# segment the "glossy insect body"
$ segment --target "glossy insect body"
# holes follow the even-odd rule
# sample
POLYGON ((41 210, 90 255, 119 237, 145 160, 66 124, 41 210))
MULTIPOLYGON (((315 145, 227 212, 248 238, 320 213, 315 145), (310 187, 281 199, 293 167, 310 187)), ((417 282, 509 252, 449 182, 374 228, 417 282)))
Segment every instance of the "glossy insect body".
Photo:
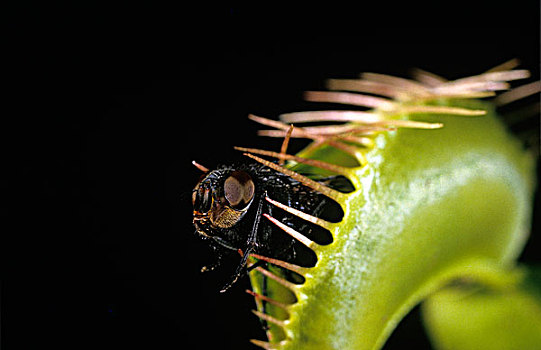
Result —
MULTIPOLYGON (((293 238, 272 224, 265 216, 274 218, 289 227, 293 227, 307 236, 319 236, 321 240, 325 241, 321 230, 271 205, 268 200, 274 200, 294 208, 316 215, 324 215, 324 209, 328 208, 329 199, 303 185, 290 177, 258 163, 248 162, 223 166, 206 174, 193 190, 193 222, 197 232, 204 238, 209 240, 211 246, 218 251, 219 256, 230 253, 239 253, 242 257, 231 282, 224 287, 224 291, 244 272, 249 255, 255 253, 290 261, 298 259, 305 265, 313 265, 316 257, 310 256, 312 252, 301 245, 293 238)), ((322 182, 340 184, 340 177, 320 178, 322 182)))

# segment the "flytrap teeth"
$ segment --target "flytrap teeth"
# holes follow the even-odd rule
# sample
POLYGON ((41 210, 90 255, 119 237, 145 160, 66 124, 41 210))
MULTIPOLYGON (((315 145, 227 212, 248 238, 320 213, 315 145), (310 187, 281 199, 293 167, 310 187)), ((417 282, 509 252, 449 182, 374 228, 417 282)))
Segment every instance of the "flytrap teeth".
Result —
POLYGON ((192 161, 192 165, 193 165, 198 169, 204 173, 208 173, 210 170, 206 167, 198 163, 194 160, 192 161))
POLYGON ((300 157, 293 155, 258 149, 251 148, 237 147, 233 147, 237 150, 254 154, 257 154, 287 160, 291 160, 308 165, 316 167, 346 176, 349 172, 348 168, 340 166, 334 164, 312 159, 308 159, 300 157))
MULTIPOLYGON (((443 114, 447 114, 467 116, 476 116, 485 114, 485 110, 474 110, 456 107, 436 106, 414 105, 404 105, 395 103, 389 101, 384 105, 376 106, 373 108, 379 108, 381 113, 393 115, 400 114, 436 113, 443 114)), ((374 113, 367 112, 345 111, 335 111, 334 116, 339 114, 335 112, 342 112, 344 117, 341 121, 348 121, 364 123, 371 125, 387 125, 392 126, 395 120, 385 119, 377 115, 373 118, 374 113), (350 112, 349 115, 344 113, 350 112), (347 120, 348 117, 352 119, 347 120)), ((330 99, 324 102, 330 102, 347 103, 353 105, 359 105, 355 103, 347 102, 344 97, 343 101, 333 100, 330 99)), ((318 121, 337 121, 330 116, 327 118, 319 116, 318 121)), ((292 122, 300 122, 299 118, 292 118, 290 114, 285 120, 292 122)), ((316 121, 307 118, 303 121, 316 121)), ((304 128, 305 131, 310 132, 310 128, 304 128)), ((310 113, 314 114, 314 112, 306 112, 307 117, 310 113)), ((331 93, 334 94, 347 94, 345 93, 331 93)), ((452 90, 453 94, 459 93, 452 90)), ((467 95, 463 91, 462 95, 467 95)), ((353 97, 349 99, 353 102, 353 97)), ((327 92, 321 92, 322 95, 327 92)), ((357 95, 353 94, 346 93, 350 95, 357 95)), ((319 112, 322 114, 326 112, 319 112)), ((314 101, 312 98, 310 101, 314 101)))
POLYGON ((442 84, 448 81, 448 80, 438 75, 431 72, 429 72, 419 68, 416 68, 412 69, 412 75, 415 80, 419 82, 428 87, 434 87, 442 84))
POLYGON ((338 103, 371 108, 378 108, 384 110, 391 110, 394 105, 392 101, 384 98, 353 93, 343 92, 315 91, 307 91, 304 96, 307 101, 318 102, 338 103))
POLYGON ((510 90, 502 94, 495 98, 495 102, 497 106, 502 106, 527 97, 541 92, 541 81, 537 81, 531 83, 520 86, 510 90))
POLYGON ((516 58, 513 58, 486 71, 487 73, 490 72, 506 71, 514 69, 520 65, 520 60, 516 58))
POLYGON ((348 135, 372 135, 377 132, 386 131, 390 131, 391 128, 378 125, 378 121, 371 124, 373 125, 367 124, 368 125, 350 124, 336 125, 314 126, 304 127, 303 130, 313 134, 320 135, 326 135, 331 136, 342 137, 348 135))
POLYGON ((477 75, 459 79, 452 81, 446 84, 453 85, 457 85, 466 84, 474 82, 501 82, 510 81, 528 78, 530 77, 530 72, 527 70, 508 70, 504 71, 491 71, 477 75))
MULTIPOLYGON (((392 113, 405 111, 393 105, 393 101, 413 101, 420 102, 443 98, 482 98, 495 96, 495 91, 506 90, 510 87, 508 82, 529 77, 530 73, 526 70, 513 70, 519 64, 518 60, 513 59, 481 74, 451 81, 432 73, 419 69, 413 71, 414 80, 377 73, 362 73, 359 79, 329 79, 326 87, 334 92, 307 92, 306 97, 308 101, 341 103, 378 109, 384 112, 392 113), (339 92, 335 90, 368 93, 386 97, 384 98, 344 92, 339 92)), ((438 113, 468 115, 461 113, 434 111, 438 113)))
MULTIPOLYGON (((464 108, 456 107, 438 106, 418 105, 413 106, 400 106, 395 109, 392 113, 416 114, 421 113, 427 113, 444 114, 466 116, 478 116, 486 114, 486 110, 476 110, 464 108)), ((392 121, 392 122, 397 122, 401 120, 392 121)), ((422 124, 431 124, 431 123, 424 123, 422 124)), ((432 123, 433 125, 438 123, 432 123)), ((397 125, 395 124, 389 124, 392 125, 397 125)))
POLYGON ((451 81, 447 81, 431 88, 431 93, 438 97, 447 95, 460 94, 466 95, 470 94, 474 95, 485 92, 490 92, 509 89, 509 84, 506 82, 528 78, 530 75, 529 71, 525 70, 500 70, 496 67, 497 70, 493 70, 477 75, 451 81))
POLYGON ((244 155, 255 160, 260 163, 286 175, 298 181, 304 185, 338 202, 341 202, 348 196, 338 191, 326 186, 319 183, 309 178, 279 165, 266 160, 249 153, 244 153, 244 155))
POLYGON ((284 224, 278 220, 264 212, 263 216, 270 220, 273 223, 281 229, 292 237, 300 242, 309 248, 316 251, 318 246, 319 248, 319 244, 311 240, 299 232, 292 228, 284 224))
POLYGON ((289 128, 284 137, 284 139, 282 143, 280 152, 279 163, 280 165, 284 165, 286 159, 285 157, 287 153, 287 150, 291 136, 292 133, 294 129, 294 127, 292 123, 289 128))
POLYGON ((505 90, 509 89, 509 84, 505 82, 485 81, 472 81, 470 82, 465 82, 457 84, 452 84, 455 82, 449 82, 433 88, 432 89, 433 96, 436 98, 448 96, 458 95, 462 95, 475 94, 482 92, 491 92, 505 90))
POLYGON ((283 309, 288 310, 290 305, 279 302, 264 295, 256 293, 252 291, 247 289, 245 293, 252 295, 255 299, 260 300, 283 309))
POLYGON ((248 117, 249 119, 254 121, 260 124, 287 131, 290 127, 289 125, 282 122, 254 115, 255 114, 249 114, 248 117))
POLYGON ((380 125, 391 126, 397 128, 405 128, 424 129, 426 130, 443 128, 441 127, 445 126, 441 123, 433 123, 423 122, 408 120, 390 120, 386 121, 382 121, 380 125))
MULTIPOLYGON (((477 116, 486 114, 486 111, 455 107, 416 105, 403 105, 389 101, 387 104, 378 107, 380 115, 373 113, 361 111, 323 111, 292 113, 282 115, 282 120, 290 122, 336 121, 348 121, 366 124, 366 130, 359 130, 359 132, 363 131, 370 132, 370 127, 375 128, 379 126, 394 127, 402 127, 428 129, 435 129, 444 126, 440 123, 430 123, 388 119, 384 117, 387 115, 412 114, 433 113, 466 116, 477 116)), ((337 127, 340 128, 344 126, 317 126, 315 127, 307 127, 303 130, 312 134, 338 134, 333 129, 337 127)), ((475 97, 484 97, 493 96, 493 93, 479 92, 474 92, 475 97)), ((346 103, 357 105, 356 103, 351 103, 352 97, 348 103, 345 98, 342 100, 326 100, 330 102, 346 103)), ((451 95, 460 95, 468 98, 470 93, 452 91, 451 95)), ((374 128, 372 131, 381 131, 374 128)))
POLYGON ((406 90, 413 94, 422 96, 429 94, 429 89, 421 83, 408 79, 398 77, 384 74, 376 73, 365 72, 360 75, 361 79, 368 81, 377 82, 385 84, 406 90))
POLYGON ((274 324, 283 328, 288 324, 288 320, 281 320, 269 315, 262 312, 256 310, 252 310, 252 311, 256 316, 265 321, 274 324))
POLYGON ((426 98, 417 98, 416 101, 419 102, 428 101, 441 98, 450 99, 475 99, 491 97, 495 96, 497 94, 493 91, 467 91, 463 92, 461 91, 457 92, 453 91, 447 92, 440 92, 436 95, 432 95, 426 98))
POLYGON ((267 262, 280 267, 294 272, 302 276, 303 276, 307 273, 308 268, 303 267, 277 259, 271 258, 256 254, 251 254, 251 257, 267 262))
MULTIPOLYGON (((356 147, 340 142, 340 138, 339 135, 334 135, 330 136, 326 135, 319 135, 308 132, 301 128, 297 127, 291 132, 290 137, 294 137, 311 139, 320 144, 327 144, 342 151, 351 156, 363 167, 366 163, 365 155, 356 147)), ((281 122, 249 114, 249 119, 264 125, 273 127, 280 130, 260 130, 257 134, 261 136, 278 137, 286 137, 291 125, 281 122)))
POLYGON ((277 207, 283 210, 304 220, 320 226, 330 231, 334 225, 332 223, 312 215, 303 212, 297 209, 288 206, 272 199, 267 196, 266 195, 265 200, 277 207))
POLYGON ((259 266, 253 270, 258 271, 258 272, 280 284, 288 289, 292 292, 297 296, 297 292, 299 287, 299 285, 293 283, 281 277, 280 277, 273 273, 259 266))
POLYGON ((330 90, 337 90, 359 92, 369 93, 382 96, 398 99, 403 95, 407 94, 407 90, 401 87, 395 86, 389 84, 371 81, 356 79, 328 79, 326 82, 326 87, 330 90))
POLYGON ((380 116, 376 113, 363 111, 353 111, 331 110, 327 110, 325 111, 311 111, 297 112, 281 114, 280 118, 283 122, 288 123, 320 122, 355 122, 368 124, 377 122, 381 120, 380 116))
POLYGON ((396 105, 393 109, 380 115, 374 113, 359 111, 340 111, 338 110, 299 112, 283 114, 280 116, 283 121, 293 123, 316 122, 353 122, 361 125, 334 125, 322 127, 306 127, 302 130, 314 134, 325 132, 332 134, 336 134, 342 132, 363 132, 367 134, 371 132, 390 131, 381 128, 392 128, 403 127, 429 129, 439 128, 443 125, 439 123, 415 122, 416 121, 385 119, 384 114, 400 114, 433 113, 472 116, 484 115, 487 112, 483 110, 475 110, 457 107, 435 106, 420 106, 396 105))

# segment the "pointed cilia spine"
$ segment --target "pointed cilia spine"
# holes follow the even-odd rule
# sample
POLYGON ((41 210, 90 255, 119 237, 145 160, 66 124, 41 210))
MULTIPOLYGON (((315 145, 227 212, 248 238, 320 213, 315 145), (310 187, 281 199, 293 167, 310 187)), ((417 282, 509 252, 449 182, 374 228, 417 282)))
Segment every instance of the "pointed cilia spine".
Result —
MULTIPOLYGON (((280 152, 242 147, 235 148, 255 161, 293 178, 312 190, 321 193, 341 205, 346 217, 351 214, 350 199, 360 194, 362 182, 357 174, 368 166, 367 153, 377 148, 376 138, 383 133, 395 132, 403 128, 423 130, 427 133, 445 127, 444 123, 437 121, 438 116, 452 116, 470 118, 477 118, 486 114, 485 109, 453 106, 438 103, 443 100, 458 99, 464 100, 493 97, 497 91, 509 89, 509 81, 530 77, 527 70, 514 70, 518 61, 512 60, 482 74, 453 81, 449 81, 437 75, 419 69, 413 70, 414 80, 373 73, 362 73, 359 79, 330 79, 327 83, 328 91, 311 91, 304 94, 308 101, 353 105, 364 109, 297 112, 282 114, 279 121, 251 115, 249 119, 274 129, 259 131, 260 135, 271 137, 285 137, 280 152), (293 170, 298 165, 318 168, 347 178, 356 190, 350 193, 344 193, 293 170), (317 150, 324 146, 346 156, 347 161, 326 161, 308 158, 317 150), (290 138, 306 138, 314 142, 298 155, 286 154, 290 138), (417 115, 436 114, 435 121, 428 121, 424 118, 416 120, 417 115), (324 122, 321 126, 298 126, 309 122, 324 122), (279 161, 273 162, 260 157, 271 157, 279 161)), ((299 266, 291 263, 255 254, 251 255, 251 262, 262 261, 268 264, 254 268, 251 273, 254 291, 246 291, 255 298, 258 309, 253 313, 269 325, 268 341, 252 340, 253 344, 265 349, 284 349, 292 345, 293 338, 300 339, 290 327, 294 317, 300 318, 301 308, 298 303, 306 303, 313 291, 310 282, 322 256, 326 255, 332 245, 320 245, 293 228, 264 213, 267 220, 315 252, 318 262, 314 267, 299 266), (261 279, 273 280, 283 290, 273 293, 279 300, 266 295, 269 291, 261 288, 261 279), (285 269, 304 277, 304 283, 294 283, 288 280, 285 269)), ((341 239, 336 233, 343 222, 333 223, 279 202, 270 197, 264 197, 268 203, 296 217, 329 231, 335 241, 341 239)), ((541 83, 537 82, 506 92, 495 100, 499 105, 539 92, 541 83)), ((295 320, 295 322, 311 322, 308 320, 295 320)))

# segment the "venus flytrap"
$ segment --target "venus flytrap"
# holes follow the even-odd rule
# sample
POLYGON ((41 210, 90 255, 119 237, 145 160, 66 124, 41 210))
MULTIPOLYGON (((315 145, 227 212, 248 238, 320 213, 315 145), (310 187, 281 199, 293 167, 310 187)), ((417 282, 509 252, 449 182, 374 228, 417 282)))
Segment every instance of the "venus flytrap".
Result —
MULTIPOLYGON (((268 214, 264 218, 314 251, 317 257, 316 266, 306 267, 256 254, 250 255, 249 264, 256 264, 250 273, 257 310, 253 312, 267 327, 267 341, 253 340, 254 344, 267 349, 378 349, 408 311, 421 301, 426 300, 425 315, 436 345, 447 348, 449 343, 458 321, 445 316, 446 311, 458 311, 463 306, 450 296, 455 290, 433 294, 455 281, 467 281, 488 289, 517 284, 516 261, 528 237, 534 184, 534 159, 506 129, 496 114, 494 104, 478 99, 495 96, 495 91, 509 88, 508 81, 529 77, 526 70, 516 70, 510 63, 480 75, 449 82, 438 76, 418 70, 415 81, 366 72, 357 80, 329 80, 330 92, 308 92, 307 100, 354 105, 371 110, 298 112, 281 115, 281 122, 254 116, 250 118, 275 129, 260 132, 266 136, 313 139, 313 143, 295 156, 245 148, 239 149, 254 160, 294 179, 340 204, 344 213, 341 222, 327 222, 268 196, 264 199, 271 205, 301 219, 323 227, 332 234, 332 244, 318 244, 268 214), (302 173, 345 176, 355 188, 353 192, 344 193, 302 175, 302 173), (262 155, 287 160, 285 166, 265 160, 262 155), (321 126, 298 126, 306 122, 327 122, 321 126), (330 126, 329 122, 348 122, 330 126), (290 123, 296 124, 291 132, 290 123)), ((537 321, 526 330, 537 329, 537 321)), ((539 305, 539 300, 531 297, 532 303, 539 305)))

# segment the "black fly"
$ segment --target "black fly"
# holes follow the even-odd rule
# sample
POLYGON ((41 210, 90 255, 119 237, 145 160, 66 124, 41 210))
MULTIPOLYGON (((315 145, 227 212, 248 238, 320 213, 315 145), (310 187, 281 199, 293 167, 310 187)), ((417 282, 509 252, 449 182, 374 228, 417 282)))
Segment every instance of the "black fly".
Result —
MULTIPOLYGON (((222 166, 215 170, 207 172, 195 187, 192 194, 193 210, 193 222, 197 232, 218 252, 218 258, 229 253, 240 254, 241 259, 230 281, 223 287, 222 292, 226 290, 241 276, 248 271, 247 262, 250 254, 258 254, 290 261, 299 255, 301 249, 294 239, 263 218, 263 214, 268 214, 287 225, 303 231, 307 236, 318 236, 327 245, 333 238, 319 231, 314 227, 269 204, 265 197, 269 197, 286 205, 319 216, 323 215, 328 203, 332 201, 288 176, 255 162, 245 162, 237 164, 222 166)), ((344 177, 336 176, 319 180, 328 185, 334 183, 340 187, 348 186, 344 177)), ((339 216, 342 214, 330 213, 329 216, 339 216)), ((305 263, 312 258, 304 256, 305 263)), ((205 172, 206 168, 194 164, 205 172)), ((315 261, 307 263, 314 265, 315 261)))

